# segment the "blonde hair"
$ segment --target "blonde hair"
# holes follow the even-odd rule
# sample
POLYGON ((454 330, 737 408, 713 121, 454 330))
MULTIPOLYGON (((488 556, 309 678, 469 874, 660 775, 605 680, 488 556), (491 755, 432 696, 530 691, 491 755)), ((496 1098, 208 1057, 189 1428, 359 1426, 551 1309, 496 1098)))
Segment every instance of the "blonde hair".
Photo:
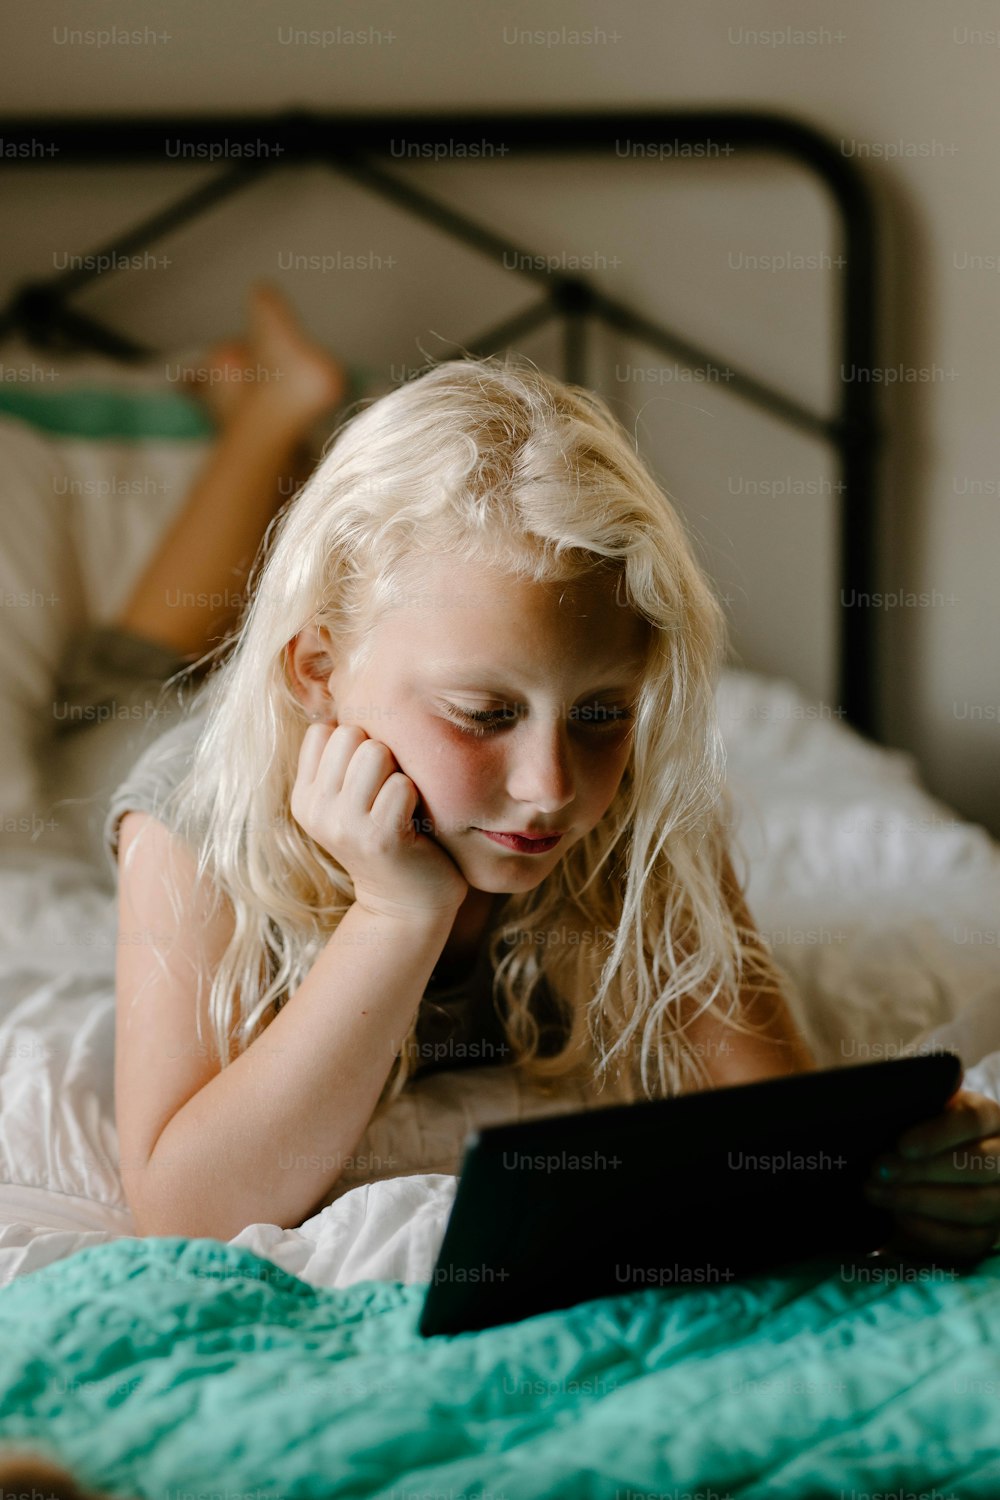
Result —
MULTIPOLYGON (((236 916, 234 931, 213 975, 208 1010, 221 1067, 250 1044, 307 974, 354 898, 350 875, 290 817, 289 801, 307 718, 290 682, 285 646, 308 624, 327 629, 335 653, 356 667, 371 656, 376 623, 427 557, 447 556, 539 582, 615 581, 621 602, 647 622, 648 654, 625 773, 602 823, 575 843, 538 888, 507 897, 489 944, 494 996, 515 1064, 543 1087, 570 1076, 602 1084, 612 1068, 651 1098, 705 1085, 703 1058, 685 1040, 686 1027, 709 1008, 746 1034, 760 1030, 738 1013, 744 985, 780 994, 779 978, 761 941, 738 923, 724 889, 730 814, 714 695, 726 645, 723 612, 693 556, 674 509, 600 396, 547 375, 521 356, 509 355, 441 362, 349 416, 302 490, 274 518, 255 562, 244 612, 199 694, 208 709, 189 769, 157 815, 199 848, 196 890, 208 875, 210 904, 224 892, 236 916), (544 985, 564 1022, 564 1045, 543 1052, 536 1003, 544 985)), ((419 1012, 388 1076, 380 1103, 396 1098, 410 1077, 419 1012)))

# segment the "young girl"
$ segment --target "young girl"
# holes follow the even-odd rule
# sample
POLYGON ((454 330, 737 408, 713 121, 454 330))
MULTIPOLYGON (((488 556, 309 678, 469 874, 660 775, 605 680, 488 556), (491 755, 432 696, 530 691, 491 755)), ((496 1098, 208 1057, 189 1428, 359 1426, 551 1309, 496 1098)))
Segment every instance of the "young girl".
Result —
MULTIPOLYGON (((375 1113, 399 1099, 412 1075, 432 983, 490 962, 493 1004, 466 1018, 472 1035, 501 1037, 509 1065, 553 1092, 581 1080, 649 1098, 814 1067, 733 873, 714 694, 724 646, 724 619, 668 502, 601 399, 510 357, 445 362, 353 415, 268 539, 231 651, 199 690, 203 717, 189 764, 153 817, 132 810, 121 820, 116 1092, 123 1181, 139 1232, 231 1237, 254 1220, 296 1226, 325 1198, 375 1113)), ((975 1255, 992 1243, 1000 1213, 984 1178, 934 1159, 919 1182, 961 1182, 958 1188, 919 1187, 899 1228, 940 1251, 944 1234, 975 1255)), ((967 1123, 994 1128, 975 1095, 957 1095, 949 1113, 911 1133, 933 1147, 970 1139, 967 1123)))

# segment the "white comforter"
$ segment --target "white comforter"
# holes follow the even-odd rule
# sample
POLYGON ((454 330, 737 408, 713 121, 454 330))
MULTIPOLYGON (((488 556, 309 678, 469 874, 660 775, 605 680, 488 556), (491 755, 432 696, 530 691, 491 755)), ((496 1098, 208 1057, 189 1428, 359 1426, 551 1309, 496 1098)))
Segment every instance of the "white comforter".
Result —
MULTIPOLYGON (((741 815, 740 842, 749 864, 749 905, 791 980, 798 1018, 821 1061, 830 1066, 898 1055, 932 1032, 963 1055, 967 1086, 1000 1098, 1000 848, 983 830, 962 822, 921 788, 910 757, 878 749, 813 707, 789 684, 732 671, 720 685, 719 704, 729 752, 730 780, 741 815)), ((0 854, 0 1283, 134 1229, 118 1177, 113 1091, 115 903, 84 859, 30 850, 0 854)), ((393 1146, 399 1174, 353 1188, 294 1231, 255 1223, 233 1240, 315 1284, 338 1286, 369 1278, 429 1281, 457 1185, 453 1171, 422 1172, 412 1153, 413 1115, 393 1146)), ((473 1072, 454 1120, 456 1153, 480 1098, 473 1072)), ((435 1109, 433 1089, 420 1106, 428 1117, 435 1109)), ((514 1112, 530 1113, 512 1094, 514 1112)))

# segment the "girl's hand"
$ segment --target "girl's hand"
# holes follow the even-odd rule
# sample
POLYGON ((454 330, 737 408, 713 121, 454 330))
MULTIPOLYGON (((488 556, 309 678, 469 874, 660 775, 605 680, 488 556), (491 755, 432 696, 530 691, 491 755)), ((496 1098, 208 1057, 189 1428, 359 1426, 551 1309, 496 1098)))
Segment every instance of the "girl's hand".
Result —
POLYGON ((360 725, 310 724, 300 747, 297 778, 290 797, 291 812, 299 826, 344 867, 354 883, 355 901, 376 914, 407 918, 456 914, 470 887, 450 855, 431 838, 419 832, 412 819, 420 795, 415 785, 399 768, 388 746, 369 738, 360 725))
POLYGON ((898 1155, 880 1157, 872 1164, 872 1174, 864 1190, 870 1201, 894 1213, 897 1234, 887 1248, 906 1257, 975 1262, 988 1253, 1000 1233, 1000 1105, 980 1094, 960 1089, 951 1097, 942 1113, 907 1130, 897 1141, 898 1155), (884 1164, 896 1172, 886 1180, 879 1178, 879 1167, 884 1164))

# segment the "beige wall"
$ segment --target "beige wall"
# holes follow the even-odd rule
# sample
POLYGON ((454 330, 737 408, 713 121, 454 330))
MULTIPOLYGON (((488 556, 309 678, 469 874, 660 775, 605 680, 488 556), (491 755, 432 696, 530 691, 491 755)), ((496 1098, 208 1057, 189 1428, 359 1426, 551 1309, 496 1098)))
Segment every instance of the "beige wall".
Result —
MULTIPOLYGON (((931 601, 883 609, 880 681, 888 742, 913 753, 931 790, 1000 835, 997 559, 1000 555, 1000 459, 996 423, 1000 200, 996 184, 1000 11, 974 0, 853 0, 849 3, 695 0, 607 5, 327 4, 176 0, 168 5, 7 0, 0 57, 1 108, 8 113, 326 109, 759 107, 789 113, 817 126, 846 152, 875 147, 865 167, 877 193, 883 236, 881 365, 933 375, 887 391, 885 589, 931 601), (78 35, 120 29, 114 39, 78 35)), ((596 281, 821 409, 830 401, 837 248, 824 195, 804 170, 771 162, 661 163, 624 155, 611 162, 408 163, 404 170, 538 253, 594 256, 596 281), (761 270, 761 256, 806 256, 805 269, 761 270)), ((112 279, 80 302, 171 350, 239 327, 243 285, 254 274, 278 278, 320 337, 354 363, 385 372, 411 367, 531 299, 530 288, 351 187, 311 169, 261 186, 166 246, 172 265, 112 279), (334 250, 383 258, 374 271, 281 270, 289 255, 321 255, 334 250)), ((591 377, 629 426, 686 518, 728 604, 738 660, 791 678, 830 705, 837 588, 832 569, 832 463, 823 445, 791 436, 714 385, 684 383, 667 360, 599 332, 591 377)), ((209 170, 196 166, 171 173, 59 174, 28 170, 7 182, 1 289, 52 267, 54 254, 82 253, 209 170)), ((538 359, 555 354, 553 338, 524 346, 538 359)))

